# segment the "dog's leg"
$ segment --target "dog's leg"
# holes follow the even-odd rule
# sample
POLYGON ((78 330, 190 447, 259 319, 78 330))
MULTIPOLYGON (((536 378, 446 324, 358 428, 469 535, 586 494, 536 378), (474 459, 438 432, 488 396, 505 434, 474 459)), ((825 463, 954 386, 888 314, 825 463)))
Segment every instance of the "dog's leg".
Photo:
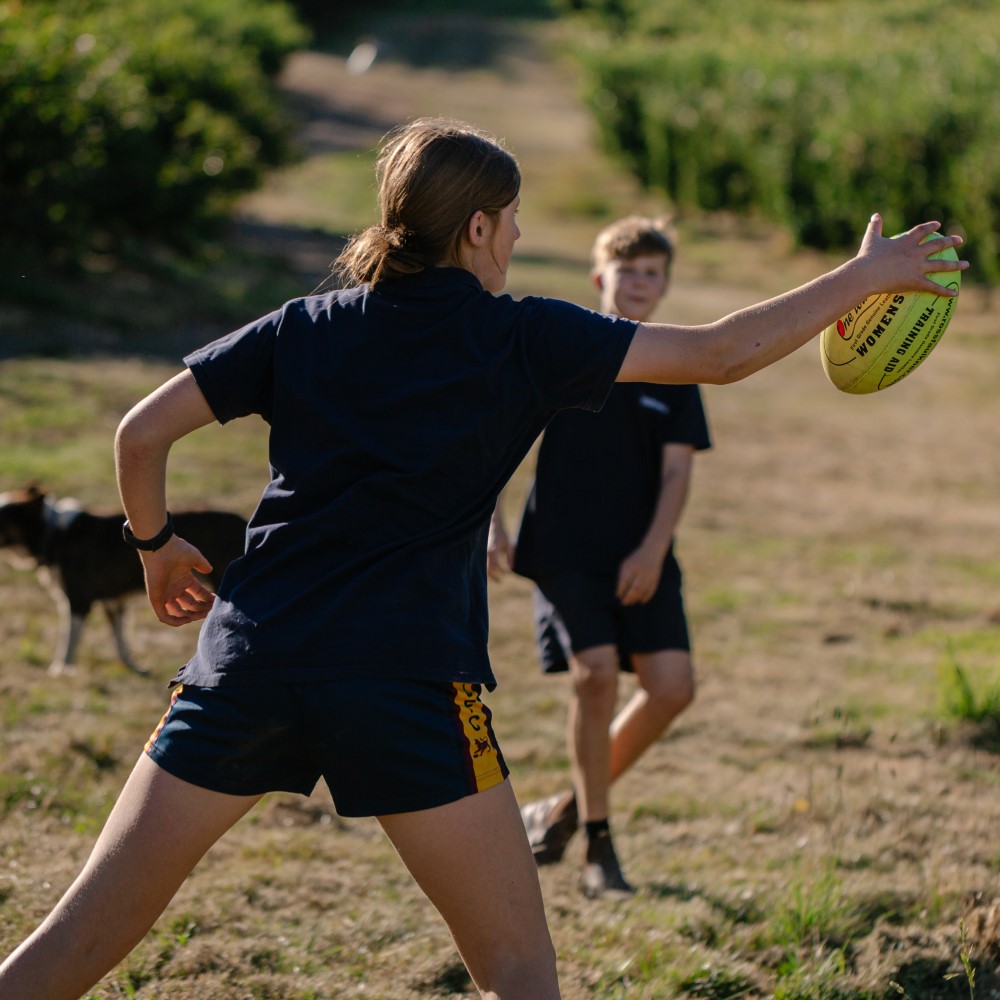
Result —
POLYGON ((148 674, 148 670, 138 665, 132 657, 125 638, 124 629, 124 622, 126 603, 124 599, 110 599, 102 602, 103 608, 111 626, 119 658, 127 668, 138 674, 148 674))
POLYGON ((58 618, 58 632, 56 652, 49 669, 51 676, 74 670, 75 657, 84 625, 86 614, 72 613, 69 601, 54 575, 48 568, 43 566, 38 569, 38 578, 49 592, 57 606, 58 618))
POLYGON ((49 674, 56 675, 75 670, 76 653, 85 622, 85 616, 71 613, 67 601, 64 605, 60 601, 60 634, 58 639, 56 656, 49 668, 49 674))

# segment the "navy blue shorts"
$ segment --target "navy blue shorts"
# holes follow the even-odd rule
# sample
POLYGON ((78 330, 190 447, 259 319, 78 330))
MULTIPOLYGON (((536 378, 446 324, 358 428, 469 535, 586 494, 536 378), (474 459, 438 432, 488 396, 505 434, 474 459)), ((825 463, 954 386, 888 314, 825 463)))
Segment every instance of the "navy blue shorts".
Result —
POLYGON ((630 653, 650 653, 668 650, 690 651, 690 639, 682 592, 682 572, 671 552, 667 557, 657 590, 648 603, 624 606, 616 596, 616 577, 609 575, 563 572, 540 579, 535 591, 534 606, 537 641, 543 672, 554 673, 568 670, 568 660, 574 653, 598 646, 613 645, 618 649, 621 669, 632 671, 630 653))
POLYGON ((451 802, 502 783, 508 775, 478 684, 398 680, 345 679, 341 680, 217 687, 177 687, 166 712, 144 749, 162 769, 190 783, 226 794, 255 795, 278 790, 310 795, 320 776, 326 780, 338 813, 345 816, 374 816, 427 809, 451 802))

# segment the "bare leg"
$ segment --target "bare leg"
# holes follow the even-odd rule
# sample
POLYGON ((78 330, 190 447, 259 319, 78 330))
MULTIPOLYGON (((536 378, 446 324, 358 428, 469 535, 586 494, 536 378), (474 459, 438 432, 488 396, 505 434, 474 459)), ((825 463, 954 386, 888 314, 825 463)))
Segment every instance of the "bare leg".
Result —
POLYGON ((577 652, 570 661, 573 689, 568 718, 568 740, 579 814, 582 820, 606 819, 609 812, 610 761, 611 753, 609 730, 616 701, 619 668, 615 646, 605 645, 577 652))
MULTIPOLYGON (((574 790, 528 804, 522 813, 538 865, 560 861, 567 844, 577 828, 578 806, 580 819, 596 821, 609 816, 609 786, 631 767, 694 697, 694 683, 690 655, 685 651, 674 650, 632 655, 640 686, 631 699, 605 729, 614 707, 617 660, 614 648, 606 645, 579 653, 571 662, 575 690, 570 704, 569 743, 573 767, 574 790)), ((612 848, 600 842, 601 832, 589 829, 583 888, 590 895, 632 891, 621 872, 612 848)))
POLYGON ((0 966, 0 995, 6 1000, 75 1000, 126 956, 151 927, 189 873, 211 845, 259 800, 259 796, 228 796, 195 786, 167 774, 143 754, 134 768, 81 874, 39 928, 0 966))
POLYGON ((446 921, 462 957, 484 1000, 558 1000, 559 992, 554 951, 545 918, 537 872, 509 781, 438 808, 380 817, 380 822, 415 880, 446 921))
POLYGON ((640 686, 629 701, 612 721, 610 735, 610 782, 614 782, 663 734, 670 724, 691 702, 694 696, 694 681, 690 654, 682 650, 667 650, 646 654, 631 654, 640 686))

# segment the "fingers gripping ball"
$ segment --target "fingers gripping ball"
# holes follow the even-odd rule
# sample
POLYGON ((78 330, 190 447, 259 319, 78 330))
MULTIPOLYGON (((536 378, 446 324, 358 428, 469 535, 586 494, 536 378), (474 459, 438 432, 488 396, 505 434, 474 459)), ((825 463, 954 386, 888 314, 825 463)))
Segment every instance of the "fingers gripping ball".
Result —
MULTIPOLYGON (((822 332, 820 342, 822 363, 828 378, 839 390, 854 394, 867 394, 887 388, 911 373, 928 355, 943 335, 953 314, 958 297, 939 296, 926 291, 872 295, 822 332)), ((960 271, 932 273, 929 278, 941 285, 957 292, 960 285, 960 271)), ((957 260, 957 252, 949 247, 930 258, 957 260)), ((928 239, 941 238, 936 233, 928 239)))

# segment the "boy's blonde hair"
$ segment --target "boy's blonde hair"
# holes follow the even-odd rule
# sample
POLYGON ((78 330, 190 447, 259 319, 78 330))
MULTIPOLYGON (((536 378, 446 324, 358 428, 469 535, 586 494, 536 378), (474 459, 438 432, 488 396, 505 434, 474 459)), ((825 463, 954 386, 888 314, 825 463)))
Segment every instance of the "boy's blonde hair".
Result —
POLYGON ((666 265, 668 272, 673 261, 675 246, 669 227, 669 220, 632 215, 620 219, 601 230, 595 240, 592 250, 593 267, 595 271, 601 270, 611 260, 630 260, 642 255, 663 255, 666 259, 666 265))

